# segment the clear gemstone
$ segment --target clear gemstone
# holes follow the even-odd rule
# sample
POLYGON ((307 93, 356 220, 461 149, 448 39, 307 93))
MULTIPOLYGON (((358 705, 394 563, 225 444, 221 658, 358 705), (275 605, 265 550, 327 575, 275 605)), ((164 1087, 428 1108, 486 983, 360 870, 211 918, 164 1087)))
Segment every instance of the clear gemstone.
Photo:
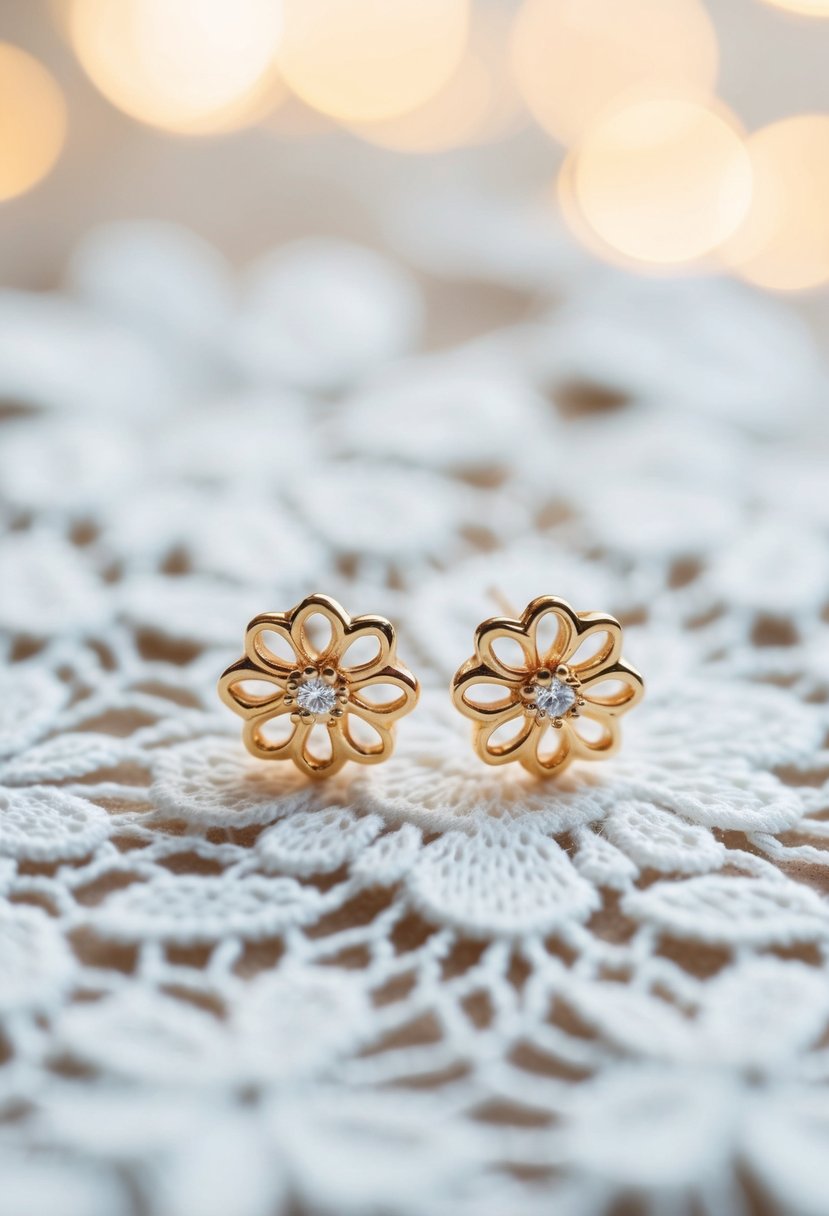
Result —
POLYGON ((576 699, 576 695, 572 688, 554 676, 549 685, 534 685, 533 689, 535 702, 540 711, 546 716, 552 718, 560 717, 572 707, 576 699))
POLYGON ((327 714, 336 707, 336 691, 331 685, 319 678, 311 678, 301 684, 296 693, 296 700, 300 707, 315 714, 327 714))

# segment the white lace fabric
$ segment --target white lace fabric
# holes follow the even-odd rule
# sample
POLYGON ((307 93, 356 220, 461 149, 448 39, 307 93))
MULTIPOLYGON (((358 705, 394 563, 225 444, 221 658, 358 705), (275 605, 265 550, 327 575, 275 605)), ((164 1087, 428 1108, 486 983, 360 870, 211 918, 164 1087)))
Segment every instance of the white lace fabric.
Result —
POLYGON ((420 349, 420 292, 402 262, 331 242, 305 243, 267 258, 240 282, 196 238, 152 225, 105 229, 79 248, 63 295, 0 297, 0 630, 0 1213, 4 1216, 316 1216, 595 1216, 600 1212, 825 1213, 829 1126, 829 748, 829 508, 824 371, 809 339, 784 308, 719 282, 643 283, 569 267, 551 284, 552 239, 532 283, 521 224, 500 223, 503 259, 492 265, 488 219, 475 255, 475 216, 465 237, 465 275, 535 293, 533 318, 437 354, 420 349), (425 687, 388 763, 311 785, 291 767, 251 759, 214 687, 254 613, 285 609, 316 589, 398 623, 400 654, 425 687), (548 783, 479 762, 447 690, 495 586, 518 606, 548 592, 623 620, 626 656, 644 673, 647 697, 623 722, 622 753, 548 783))

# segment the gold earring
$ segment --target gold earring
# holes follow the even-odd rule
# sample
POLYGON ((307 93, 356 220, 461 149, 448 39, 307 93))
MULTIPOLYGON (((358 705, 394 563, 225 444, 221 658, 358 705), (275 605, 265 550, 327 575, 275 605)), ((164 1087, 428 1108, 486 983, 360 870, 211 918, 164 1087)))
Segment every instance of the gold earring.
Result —
POLYGON ((349 760, 364 764, 380 763, 390 755, 394 747, 393 724, 416 706, 420 688, 414 676, 396 660, 396 632, 389 621, 377 615, 350 617, 336 600, 322 594, 312 594, 287 613, 263 613, 250 622, 245 635, 245 656, 225 670, 218 681, 218 692, 223 702, 244 719, 243 740, 250 753, 264 759, 291 760, 302 771, 313 778, 333 775, 349 760), (344 662, 348 649, 356 642, 368 639, 378 646, 374 657, 351 667, 344 662), (331 636, 317 648, 308 635, 308 622, 313 617, 324 618, 331 636), (400 693, 392 701, 365 700, 365 690, 376 685, 393 686, 400 693), (269 739, 262 729, 269 723, 287 717, 285 738, 269 739), (376 736, 370 743, 356 737, 352 717, 364 722, 376 736), (269 632, 282 646, 282 656, 271 649, 265 638, 269 632), (266 683, 273 688, 255 692, 245 686, 251 682, 266 683), (312 751, 314 731, 321 746, 312 751))
POLYGON ((451 686, 455 707, 473 722, 473 745, 480 758, 494 766, 517 760, 534 775, 549 776, 562 772, 574 759, 595 759, 611 755, 620 745, 618 718, 640 701, 645 692, 641 675, 621 659, 622 629, 617 619, 597 612, 576 613, 566 601, 548 594, 532 600, 520 617, 498 616, 480 623, 475 634, 475 654, 458 669, 451 686), (506 639, 520 647, 521 657, 517 665, 511 665, 495 654, 495 644, 506 639), (476 701, 469 696, 478 685, 503 692, 496 700, 476 701), (493 734, 515 720, 518 729, 503 742, 492 742, 493 734), (550 640, 539 638, 539 627, 550 617, 557 628, 550 640), (599 639, 597 647, 584 657, 579 656, 591 639, 599 639), (580 729, 582 717, 592 724, 590 734, 580 729))

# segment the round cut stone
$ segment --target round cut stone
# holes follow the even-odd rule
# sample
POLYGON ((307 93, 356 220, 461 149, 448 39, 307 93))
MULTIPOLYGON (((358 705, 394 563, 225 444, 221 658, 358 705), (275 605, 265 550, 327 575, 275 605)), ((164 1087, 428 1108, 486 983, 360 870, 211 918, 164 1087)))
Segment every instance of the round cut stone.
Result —
POLYGON ((333 687, 320 678, 311 678, 301 684, 296 693, 296 699, 299 706, 303 709, 319 715, 330 713, 336 707, 336 693, 333 687))
POLYGON ((572 707, 576 699, 576 695, 571 687, 554 676, 549 685, 534 685, 534 696, 536 705, 543 715, 552 718, 560 717, 572 707))

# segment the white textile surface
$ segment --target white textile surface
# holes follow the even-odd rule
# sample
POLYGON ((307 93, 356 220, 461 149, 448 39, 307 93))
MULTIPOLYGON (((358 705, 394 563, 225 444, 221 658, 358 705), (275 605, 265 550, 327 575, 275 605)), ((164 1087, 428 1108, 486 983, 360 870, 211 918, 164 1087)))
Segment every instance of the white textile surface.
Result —
POLYGON ((540 229, 472 210, 461 231, 435 224, 430 239, 396 230, 388 256, 330 241, 299 242, 237 276, 194 236, 160 225, 120 225, 92 233, 74 255, 61 294, 0 294, 0 1215, 14 1216, 590 1216, 618 1210, 674 1214, 826 1213, 829 1140, 829 492, 825 373, 809 336, 785 307, 722 281, 646 282, 580 265, 540 229), (255 612, 286 609, 314 590, 336 595, 350 612, 379 612, 399 625, 399 653, 425 687, 388 763, 310 785, 289 766, 250 759, 214 686, 255 612), (624 720, 621 755, 546 784, 479 762, 447 692, 452 671, 471 654, 474 625, 494 612, 493 584, 518 606, 545 592, 623 620, 626 657, 645 674, 646 700, 624 720), (455 345, 433 340, 423 294, 439 298, 442 266, 457 301, 499 292, 512 319, 495 330, 458 318, 455 345))

